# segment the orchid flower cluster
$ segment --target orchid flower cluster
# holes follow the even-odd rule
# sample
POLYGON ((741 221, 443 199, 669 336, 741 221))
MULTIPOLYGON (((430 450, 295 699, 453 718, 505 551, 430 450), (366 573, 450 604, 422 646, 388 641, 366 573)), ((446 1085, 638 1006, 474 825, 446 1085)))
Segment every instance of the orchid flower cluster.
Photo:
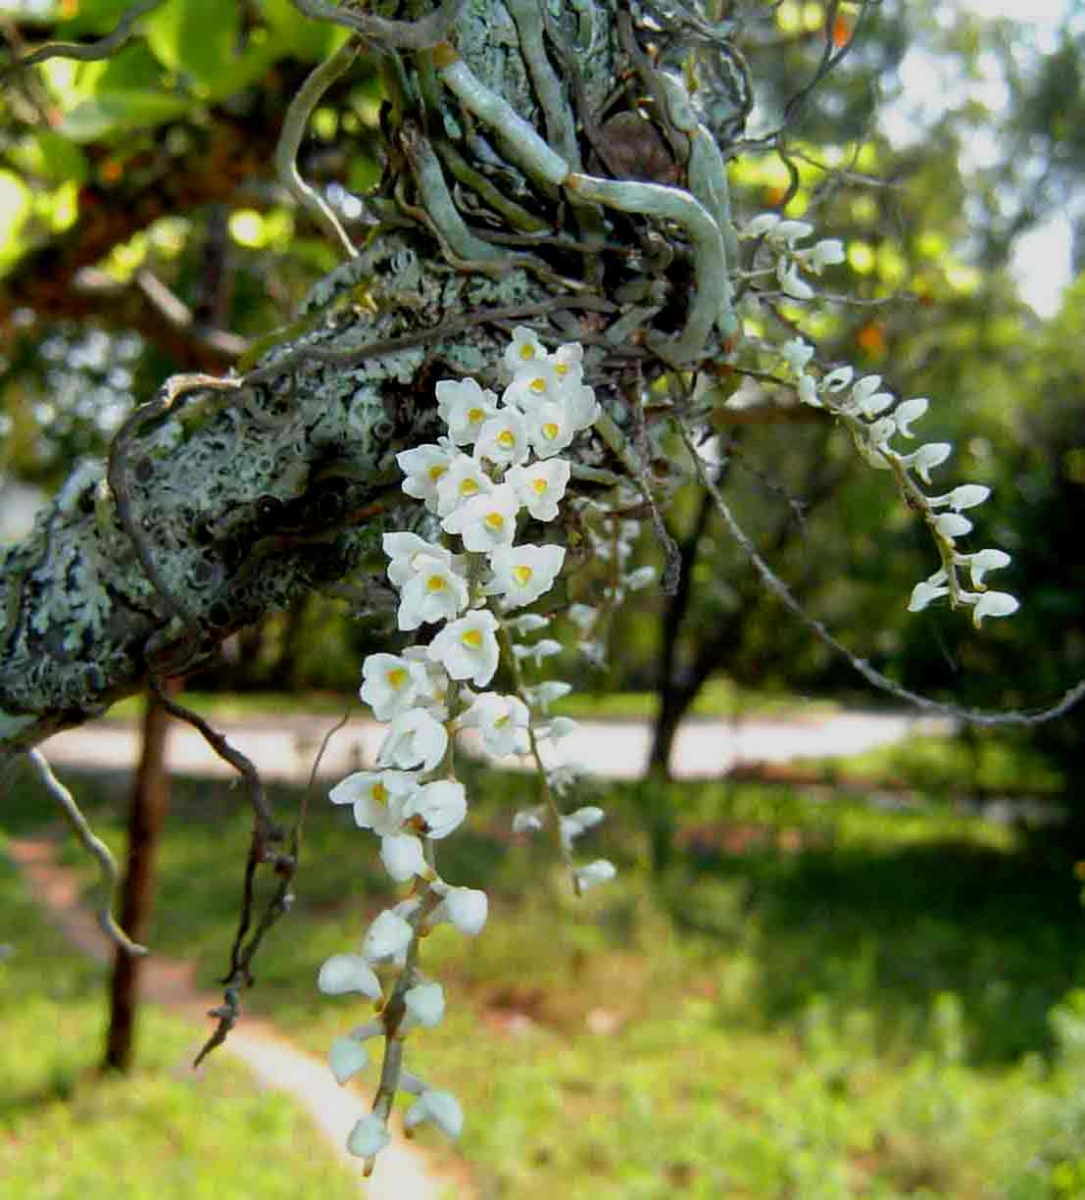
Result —
MULTIPOLYGON (((1013 615, 1020 603, 1011 593, 987 590, 986 573, 1006 567, 1012 561, 1007 553, 995 547, 962 553, 956 541, 973 530, 972 521, 962 513, 987 501, 991 489, 981 484, 964 484, 938 495, 928 495, 917 481, 931 487, 931 471, 946 462, 953 449, 947 442, 922 443, 907 453, 893 445, 894 438, 915 439, 911 426, 927 413, 930 401, 921 396, 900 401, 883 388, 881 375, 856 376, 853 367, 845 365, 827 372, 813 371, 814 348, 798 336, 786 342, 779 351, 801 403, 830 412, 847 427, 861 456, 875 469, 892 470, 905 504, 922 515, 932 535, 941 560, 940 568, 913 588, 908 606, 911 612, 921 611, 934 601, 947 596, 954 607, 970 605, 974 624, 979 627, 985 618, 1013 615), (962 585, 960 570, 967 569, 972 590, 962 585)), ((800 266, 818 275, 824 266, 844 261, 843 244, 835 239, 817 242, 809 251, 795 246, 814 231, 807 222, 782 219, 775 213, 760 213, 741 230, 744 237, 763 239, 778 256, 777 275, 785 295, 801 300, 812 298, 813 291, 797 272, 800 266)))
POLYGON ((431 1087, 403 1067, 403 1041, 415 1028, 436 1026, 444 1016, 445 998, 440 984, 426 979, 419 965, 420 938, 444 922, 470 937, 480 934, 489 913, 486 892, 448 883, 438 873, 435 845, 461 825, 467 814, 467 791, 454 774, 455 735, 468 730, 491 756, 530 754, 540 775, 545 804, 516 815, 513 830, 526 833, 542 826, 548 810, 577 892, 614 877, 615 867, 603 858, 577 868, 572 859, 573 842, 605 815, 594 806, 561 815, 554 796, 566 790, 567 773, 545 768, 538 744, 571 733, 572 720, 549 716, 549 705, 571 688, 558 680, 526 685, 522 670, 530 660, 538 666, 563 648, 552 638, 523 641, 548 628, 549 617, 532 611, 510 616, 546 594, 565 563, 564 546, 516 541, 517 525, 525 516, 541 524, 556 520, 572 470, 561 454, 599 415, 594 393, 583 381, 582 347, 571 343, 549 354, 531 330, 519 327, 503 357, 508 383, 500 398, 471 379, 437 383, 437 404, 448 436, 398 454, 405 494, 421 501, 442 532, 434 541, 409 532, 387 533, 383 540, 390 580, 398 592, 397 628, 408 633, 436 625, 433 637, 398 654, 374 653, 364 661, 361 697, 388 727, 374 770, 354 772, 330 791, 332 803, 352 806, 355 823, 380 839, 379 859, 394 883, 410 886, 408 897, 375 917, 358 952, 332 955, 320 968, 317 987, 325 994, 359 993, 376 1003, 377 1017, 333 1042, 329 1065, 341 1084, 368 1065, 365 1041, 378 1036, 386 1040, 381 1077, 371 1113, 355 1125, 347 1149, 366 1160, 367 1172, 389 1140, 387 1121, 398 1090, 417 1097, 404 1114, 405 1128, 431 1121, 453 1138, 463 1129, 463 1111, 452 1093, 431 1087), (503 657, 515 690, 510 695, 488 690, 503 657), (387 967, 394 976, 388 991, 379 973, 387 967))
POLYGON ((825 267, 842 263, 845 259, 844 245, 839 239, 825 239, 817 241, 812 247, 800 248, 797 244, 814 234, 814 227, 806 221, 782 219, 776 212, 761 213, 748 222, 739 233, 741 237, 747 239, 763 239, 776 259, 775 274, 781 290, 788 297, 798 300, 811 300, 815 294, 814 289, 800 273, 801 269, 819 277, 825 267))

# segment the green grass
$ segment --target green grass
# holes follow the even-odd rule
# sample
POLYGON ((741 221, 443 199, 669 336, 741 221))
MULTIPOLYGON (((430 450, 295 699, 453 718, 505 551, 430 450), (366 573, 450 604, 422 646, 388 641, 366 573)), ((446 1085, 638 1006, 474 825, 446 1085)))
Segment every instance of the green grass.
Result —
MULTIPOLYGON (((835 702, 796 697, 793 693, 757 692, 739 687, 729 680, 718 678, 710 681, 699 693, 689 715, 696 717, 717 717, 726 719, 786 715, 801 717, 833 713, 840 707, 835 702)), ((639 691, 615 693, 594 693, 580 689, 553 706, 556 712, 583 719, 654 719, 658 706, 657 693, 650 691, 639 691)))
MULTIPOLYGON (((764 787, 682 784, 649 797, 634 787, 611 787, 603 800, 612 816, 583 849, 619 861, 619 880, 573 902, 546 844, 521 845, 506 834, 509 810, 525 800, 523 779, 471 769, 472 823, 440 847, 446 877, 492 890, 492 921, 475 944, 439 929, 424 943, 424 966, 446 985, 450 1008, 445 1024, 408 1045, 409 1066, 462 1097, 469 1119, 459 1150, 486 1198, 795 1197, 1009 1197, 1014 1200, 1085 1195, 1085 954, 1078 884, 1068 870, 1036 861, 1013 831, 941 810, 925 815, 877 812, 857 803, 812 804, 792 790, 764 787), (679 855, 667 877, 653 884, 645 868, 648 847, 637 817, 648 799, 677 811, 679 855)), ((312 814, 294 910, 270 937, 250 1002, 316 1053, 366 1015, 354 1002, 317 997, 312 981, 324 956, 355 947, 368 919, 389 901, 368 836, 349 827, 345 814, 318 800, 312 814)), ((187 780, 176 786, 153 943, 167 953, 194 955, 205 984, 222 972, 233 926, 248 823, 239 791, 187 780)), ((116 845, 123 798, 90 781, 80 789, 116 845)), ((453 1157, 439 1134, 421 1134, 434 1155, 453 1157)), ((273 795, 284 813, 297 803, 298 792, 280 788, 273 795)), ((39 811, 26 801, 14 814, 27 822, 39 811)))
MULTIPOLYGON (((359 709, 360 701, 355 693, 315 692, 282 693, 278 692, 220 693, 185 691, 181 698, 185 705, 206 718, 223 721, 241 721, 274 716, 279 718, 284 713, 325 716, 338 716, 349 710, 353 716, 359 709)), ((132 695, 118 702, 109 709, 104 719, 114 721, 138 721, 142 713, 144 701, 141 695, 132 695)))
MULTIPOLYGON (((215 693, 186 691, 183 697, 185 704, 201 715, 219 720, 238 721, 280 715, 285 712, 313 715, 339 715, 348 710, 354 715, 362 710, 356 693, 316 692, 285 693, 267 692, 239 693, 215 693)), ((837 705, 831 701, 800 699, 791 694, 759 693, 739 688, 728 680, 711 680, 695 701, 690 715, 727 718, 789 714, 799 716, 836 712, 837 705)), ((657 694, 650 691, 611 693, 594 693, 579 690, 554 706, 554 712, 585 719, 652 720, 657 708, 657 694)), ((142 697, 132 696, 112 706, 105 720, 138 721, 142 708, 142 697)))
POLYGON ((105 972, 72 949, 28 901, 12 866, 0 855, 0 899, 5 947, 0 967, 0 1022, 4 1031, 0 1067, 0 1192, 14 1200, 179 1200, 213 1196, 220 1200, 248 1200, 255 1196, 286 1200, 311 1195, 344 1200, 357 1196, 357 1186, 298 1107, 286 1097, 259 1089, 244 1070, 227 1058, 219 1059, 212 1072, 195 1073, 189 1068, 201 1031, 147 1006, 140 1020, 140 1068, 128 1078, 102 1077, 96 1070, 103 1036, 105 972))
POLYGON ((1001 792, 1024 793, 1040 796, 1060 793, 1064 782, 1058 771, 1041 756, 1011 745, 999 734, 976 733, 971 738, 919 735, 898 744, 876 748, 858 755, 829 760, 795 760, 796 769, 815 768, 826 782, 853 776, 890 783, 925 791, 935 796, 948 793, 1001 792))

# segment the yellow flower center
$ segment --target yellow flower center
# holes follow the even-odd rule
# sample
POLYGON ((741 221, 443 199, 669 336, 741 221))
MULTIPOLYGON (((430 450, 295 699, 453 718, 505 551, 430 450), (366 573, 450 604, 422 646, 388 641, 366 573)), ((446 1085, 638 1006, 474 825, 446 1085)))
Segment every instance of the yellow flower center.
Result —
POLYGON ((520 345, 519 350, 520 357, 525 361, 531 361, 535 356, 535 350, 533 345, 529 342, 525 342, 520 345))
POLYGON ((379 804, 386 804, 388 795, 387 790, 384 784, 378 781, 373 787, 371 793, 372 799, 379 804))
POLYGON ((467 416, 469 423, 477 423, 481 422, 485 414, 481 408, 475 407, 468 411, 467 416))
POLYGON ((494 722, 494 727, 498 729, 505 727, 509 722, 510 719, 508 715, 504 715, 497 718, 494 722))
POLYGON ((555 366, 555 373, 562 377, 567 374, 569 369, 567 364, 559 362, 555 366))
POLYGON ((546 390, 546 380, 542 377, 536 377, 529 385, 531 390, 537 394, 543 394, 546 390))
POLYGON ((504 516, 499 512, 491 512, 483 519, 486 525, 495 530, 499 530, 503 528, 505 521, 504 516))
POLYGON ((473 495, 479 491, 479 486, 476 480, 471 478, 466 478, 461 482, 460 489, 460 495, 467 496, 473 495))
POLYGON ((556 438, 559 432, 559 428, 557 424, 549 421, 542 426, 541 431, 544 437, 548 440, 552 440, 556 438))
POLYGON ((532 569, 528 566, 524 565, 519 565, 512 568, 511 574, 521 585, 525 585, 531 580, 533 573, 532 569))
POLYGON ((548 481, 544 478, 538 478, 532 480, 530 486, 538 495, 544 494, 548 489, 548 481))
POLYGON ((386 673, 386 680, 390 687, 394 689, 398 689, 406 682, 409 673, 403 667, 398 667, 390 670, 386 673))
POLYGON ((474 629, 469 629, 461 635, 461 639, 462 643, 472 649, 478 649, 482 646, 483 638, 482 630, 474 629))
POLYGON ((437 464, 430 467, 428 471, 428 475, 431 481, 436 482, 448 471, 446 466, 437 464))
POLYGON ((446 588, 446 581, 443 576, 437 575, 431 575, 427 581, 427 588, 429 592, 434 593, 439 592, 446 588))
POLYGON ((506 429, 499 434, 496 439, 499 445, 505 448, 513 448, 515 445, 515 436, 511 431, 506 429))

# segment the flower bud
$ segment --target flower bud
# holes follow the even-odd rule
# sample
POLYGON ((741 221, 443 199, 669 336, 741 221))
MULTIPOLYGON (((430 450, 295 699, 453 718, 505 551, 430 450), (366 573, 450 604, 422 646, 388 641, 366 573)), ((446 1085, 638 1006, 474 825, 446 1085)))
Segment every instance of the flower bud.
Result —
POLYGON ((445 1000, 442 986, 435 982, 416 984, 405 992, 404 1001, 407 1011, 415 1024, 427 1027, 436 1027, 442 1019, 445 1011, 445 1000))
POLYGON ((372 999, 378 998, 382 993, 381 985, 375 973, 364 957, 347 954, 338 954, 327 959, 321 967, 318 976, 318 988, 323 994, 336 995, 352 992, 358 992, 372 999))
POLYGON ((988 591, 981 595, 973 608, 973 621, 976 627, 980 627, 983 619, 987 617, 1000 617, 1012 615, 1020 608, 1019 602, 1015 597, 1008 593, 988 591))
POLYGON ((367 960, 376 961, 396 957, 405 952, 410 943, 413 933, 410 924, 400 916, 390 910, 385 910, 377 916, 370 926, 363 943, 362 952, 367 960))
POLYGON ((341 1085, 345 1084, 351 1077, 368 1065, 369 1057, 365 1047, 353 1037, 343 1037, 335 1040, 329 1049, 329 1064, 336 1081, 341 1085))
POLYGON ((463 1129, 464 1119, 462 1108, 452 1092, 432 1090, 424 1092, 420 1098, 408 1109, 404 1116, 404 1126, 409 1131, 422 1122, 429 1121, 435 1124, 448 1136, 455 1139, 459 1137, 463 1129))
POLYGON ((391 1139, 384 1121, 375 1114, 370 1114, 357 1122, 348 1138, 347 1148, 350 1153, 361 1158, 372 1158, 389 1144, 391 1139))

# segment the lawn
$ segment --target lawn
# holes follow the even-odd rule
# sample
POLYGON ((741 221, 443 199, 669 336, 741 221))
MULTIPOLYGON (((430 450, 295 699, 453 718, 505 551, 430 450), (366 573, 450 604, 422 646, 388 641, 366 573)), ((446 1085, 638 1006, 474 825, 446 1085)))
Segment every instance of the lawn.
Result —
MULTIPOLYGON (((651 879, 639 817, 646 795, 629 786, 609 787, 601 798, 611 815, 584 850, 614 857, 622 871, 617 881, 575 902, 546 844, 524 844, 507 832, 512 805, 524 803, 524 779, 471 768, 471 825, 441 845, 441 869, 454 882, 487 886, 493 894, 492 921, 475 944, 440 929, 424 945, 424 963, 447 988, 450 1015, 407 1047, 410 1068, 462 1097, 468 1128, 455 1152, 431 1131, 420 1136, 436 1156, 462 1155, 484 1198, 796 1197, 802 1200, 843 1197, 1075 1197, 1085 1194, 1085 997, 1080 884, 1065 864, 1044 864, 1011 829, 937 809, 924 815, 875 811, 855 801, 813 804, 793 790, 749 785, 676 785, 650 798, 677 811, 677 857, 664 879, 651 879)), ((315 1052, 366 1016, 357 1004, 318 997, 312 981, 327 954, 355 948, 365 923, 389 898, 369 840, 319 796, 308 827, 295 907, 267 944, 250 1002, 315 1052)), ((176 787, 153 944, 167 953, 194 955, 207 984, 223 971, 236 906, 248 821, 237 789, 183 780, 176 787)), ((108 838, 118 846, 123 795, 107 782, 84 780, 80 789, 108 838)), ((47 815, 27 785, 8 817, 26 828, 47 815)), ((285 814, 297 806, 298 792, 277 787, 273 798, 285 814)), ((229 1069, 220 1059, 203 1089, 229 1069)))
POLYGON ((71 949, 27 899, 9 860, 0 855, 0 942, 0 1019, 4 1032, 0 1064, 0 1192, 13 1200, 188 1200, 195 1198, 292 1200, 309 1195, 335 1200, 358 1196, 358 1187, 293 1100, 263 1090, 233 1061, 222 1057, 211 1073, 188 1068, 199 1038, 196 1029, 148 1007, 143 1018, 141 1068, 129 1078, 101 1077, 96 1068, 103 1036, 105 972, 71 949))
MULTIPOLYGON (((353 715, 359 711, 358 694, 321 691, 293 693, 260 692, 244 693, 216 693, 185 690, 184 704, 202 715, 221 721, 241 721, 281 715, 285 712, 338 717, 348 710, 353 715)), ((732 718, 737 717, 826 714, 836 711, 840 707, 831 701, 800 699, 789 693, 758 692, 740 688, 727 679, 713 679, 700 691, 691 711, 692 716, 732 718)), ((583 719, 652 720, 659 704, 657 692, 647 691, 593 693, 580 688, 575 693, 554 704, 554 712, 583 719)), ((131 696, 113 705, 106 715, 106 720, 131 721, 139 719, 143 702, 141 696, 131 696)))

